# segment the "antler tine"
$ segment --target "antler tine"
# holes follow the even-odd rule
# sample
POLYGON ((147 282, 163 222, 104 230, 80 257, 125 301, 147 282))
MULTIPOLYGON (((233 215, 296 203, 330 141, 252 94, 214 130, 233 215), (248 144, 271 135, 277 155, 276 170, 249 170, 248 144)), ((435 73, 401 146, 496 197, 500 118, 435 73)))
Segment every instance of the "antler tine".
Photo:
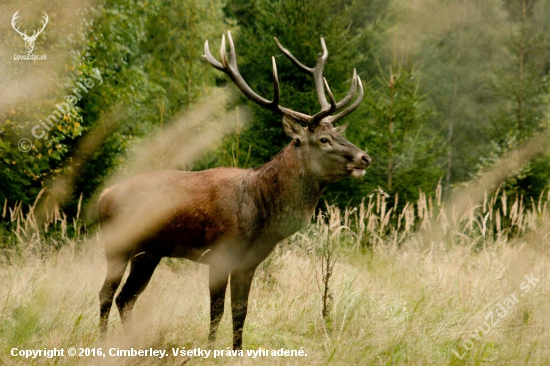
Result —
POLYGON ((209 48, 208 41, 205 41, 204 47, 204 51, 205 53, 203 56, 204 59, 217 69, 221 71, 225 71, 222 64, 213 57, 210 52, 209 48))
POLYGON ((323 84, 329 96, 330 104, 327 108, 322 110, 313 116, 309 128, 311 129, 315 128, 319 123, 322 119, 328 116, 334 112, 337 108, 337 103, 333 94, 328 84, 327 80, 323 76, 323 84))
POLYGON ((18 18, 18 10, 17 10, 12 17, 12 19, 11 23, 15 30, 15 23, 18 18))
POLYGON ((233 40, 231 36, 231 33, 232 32, 228 31, 228 38, 230 49, 230 65, 236 68, 237 66, 236 57, 236 53, 234 44, 233 40))
POLYGON ((300 69, 313 77, 318 100, 321 106, 322 113, 332 109, 326 98, 323 77, 323 72, 324 66, 328 58, 328 50, 324 39, 322 36, 320 40, 323 52, 317 55, 317 61, 315 67, 311 68, 304 65, 299 61, 296 58, 289 50, 282 46, 282 45, 276 37, 274 38, 280 50, 300 69))
POLYGON ((275 58, 276 57, 272 56, 272 61, 273 79, 274 97, 272 103, 272 104, 277 106, 279 105, 280 97, 279 81, 278 76, 276 63, 275 58))
POLYGON ((355 95, 357 83, 357 75, 355 67, 353 71, 352 84, 348 93, 341 101, 337 103, 336 107, 337 111, 349 103, 354 95, 355 95))
POLYGON ((25 33, 24 33, 19 30, 19 26, 16 27, 16 20, 19 18, 18 13, 18 9, 14 15, 13 14, 11 25, 12 23, 12 28, 18 33, 22 36, 27 36, 26 31, 25 29, 25 33))
POLYGON ((337 107, 337 103, 331 90, 326 79, 323 76, 323 82, 329 96, 330 103, 331 105, 331 109, 333 109, 333 112, 337 107))
POLYGON ((225 50, 225 36, 222 37, 222 43, 220 51, 221 62, 217 61, 211 54, 209 50, 208 41, 205 42, 204 48, 205 52, 204 59, 217 69, 227 74, 238 88, 242 91, 244 95, 257 104, 279 114, 287 115, 306 124, 310 122, 311 116, 306 115, 283 107, 279 105, 280 97, 278 75, 275 61, 272 57, 273 71, 274 97, 272 101, 267 100, 254 92, 249 86, 239 72, 236 58, 236 54, 233 41, 229 32, 228 36, 230 47, 230 59, 228 62, 225 50))
POLYGON ((320 40, 323 51, 323 53, 317 55, 317 61, 316 65, 313 70, 313 74, 314 82, 316 89, 318 100, 321 106, 322 110, 326 110, 333 107, 327 102, 324 85, 325 86, 323 74, 325 64, 328 58, 328 50, 325 41, 323 37, 321 37, 320 40))
POLYGON ((48 23, 49 19, 46 13, 45 12, 44 18, 45 22, 44 20, 42 28, 39 32, 38 30, 37 36, 43 31, 48 23))
POLYGON ((223 68, 229 70, 229 66, 226 54, 225 35, 222 35, 222 39, 220 49, 220 57, 223 68))
POLYGON ((292 55, 292 53, 282 45, 279 41, 277 37, 274 37, 275 42, 276 40, 277 45, 282 52, 300 69, 305 72, 311 74, 313 73, 313 69, 308 67, 304 65, 292 55))
POLYGON ((352 112, 359 106, 362 101, 364 95, 364 91, 362 83, 360 78, 357 74, 356 80, 357 78, 357 84, 359 85, 359 89, 358 96, 354 102, 345 109, 336 115, 327 118, 327 122, 334 124, 337 121, 343 118, 352 112))

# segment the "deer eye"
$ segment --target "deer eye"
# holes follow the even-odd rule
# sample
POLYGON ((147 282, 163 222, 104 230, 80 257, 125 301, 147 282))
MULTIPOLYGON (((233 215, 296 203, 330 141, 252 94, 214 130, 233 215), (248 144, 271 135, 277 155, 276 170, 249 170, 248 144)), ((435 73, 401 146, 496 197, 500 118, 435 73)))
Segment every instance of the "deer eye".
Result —
POLYGON ((319 141, 324 144, 329 142, 330 141, 326 138, 321 138, 319 141))

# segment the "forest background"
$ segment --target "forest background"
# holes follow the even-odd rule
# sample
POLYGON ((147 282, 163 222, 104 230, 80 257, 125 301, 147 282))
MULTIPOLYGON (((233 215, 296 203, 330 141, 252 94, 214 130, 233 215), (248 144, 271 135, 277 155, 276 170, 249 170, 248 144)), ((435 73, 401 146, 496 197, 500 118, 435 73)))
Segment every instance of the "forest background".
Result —
MULTIPOLYGON (((0 202, 32 204, 41 190, 59 184, 58 178, 78 169, 73 186, 63 205, 67 213, 75 215, 81 195, 85 204, 94 201, 112 173, 128 171, 128 156, 140 149, 144 143, 220 85, 235 90, 227 76, 211 67, 201 57, 206 39, 215 51, 224 33, 231 29, 234 38, 241 72, 254 90, 267 98, 272 98, 271 56, 276 56, 281 84, 282 105, 310 114, 319 110, 312 81, 281 54, 272 38, 277 37, 300 61, 313 66, 323 35, 330 53, 325 75, 338 100, 348 91, 354 67, 365 84, 365 99, 358 110, 346 118, 350 125, 346 137, 371 155, 375 161, 362 181, 346 180, 329 188, 324 198, 341 206, 357 206, 365 196, 380 188, 397 205, 418 199, 420 190, 430 195, 441 182, 445 196, 479 176, 505 154, 548 128, 550 53, 550 2, 545 0, 472 1, 326 0, 245 1, 241 0, 110 0, 69 6, 61 1, 50 1, 43 10, 21 5, 19 22, 27 29, 39 29, 45 12, 51 21, 36 42, 35 53, 48 53, 48 61, 15 61, 11 55, 25 52, 19 35, 8 26, 11 13, 3 15, 2 59, 3 99, 0 111, 0 202), (31 128, 47 118, 83 78, 89 77, 97 68, 104 82, 87 90, 71 112, 63 116, 40 140, 32 136, 31 128), (83 158, 76 152, 88 135, 116 108, 117 118, 96 148, 83 158), (26 137, 31 143, 30 151, 22 151, 20 141, 26 137)), ((201 157, 175 167, 192 171, 221 166, 257 167, 266 162, 289 142, 281 127, 280 118, 239 96, 226 108, 243 107, 242 123, 201 157)), ((528 198, 538 196, 550 185, 550 161, 548 153, 540 153, 511 174, 505 183, 507 192, 528 198)), ((163 169, 161 155, 158 164, 149 170, 163 169)))
MULTIPOLYGON (((97 198, 103 189, 137 173, 166 169, 198 170, 223 166, 254 168, 266 163, 289 142, 279 117, 247 101, 225 75, 202 60, 205 40, 216 59, 223 34, 232 31, 240 70, 252 89, 269 100, 272 96, 271 57, 276 59, 280 79, 282 105, 311 115, 319 110, 312 80, 298 69, 278 50, 274 36, 305 65, 314 66, 323 36, 330 51, 324 74, 337 100, 348 92, 355 67, 365 86, 364 102, 340 123, 350 123, 345 136, 375 160, 361 180, 346 179, 327 188, 311 226, 282 241, 255 273, 244 340, 245 349, 306 349, 308 358, 283 359, 290 364, 503 364, 550 365, 549 275, 550 251, 550 115, 550 0, 37 0, 0 2, 0 283, 0 364, 24 365, 28 360, 12 355, 12 349, 31 349, 112 346, 147 349, 206 348, 209 317, 207 267, 190 261, 164 258, 136 306, 139 338, 125 337, 117 314, 111 314, 110 336, 106 344, 98 338, 98 293, 106 273, 105 252, 97 231, 97 198), (44 60, 20 60, 29 53, 15 27, 29 34, 42 27, 47 13, 48 23, 36 41, 32 55, 44 60), (499 324, 487 325, 488 316, 495 312, 499 324)), ((36 358, 36 364, 158 364, 156 360, 144 358, 36 358)), ((230 316, 225 315, 214 347, 225 350, 231 338, 230 316)), ((173 357, 161 363, 177 366, 189 360, 173 357)), ((234 364, 235 358, 217 359, 217 363, 234 364)), ((133 232, 124 227, 119 235, 132 237, 133 232)), ((241 358, 242 364, 253 364, 253 359, 241 358)))

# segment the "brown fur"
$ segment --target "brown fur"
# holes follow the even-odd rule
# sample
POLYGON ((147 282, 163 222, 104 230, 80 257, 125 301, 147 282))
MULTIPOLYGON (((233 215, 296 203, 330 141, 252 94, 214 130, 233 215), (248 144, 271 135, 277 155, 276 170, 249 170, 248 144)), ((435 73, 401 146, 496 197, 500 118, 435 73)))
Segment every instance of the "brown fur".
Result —
MULTIPOLYGON (((350 161, 360 168, 365 168, 371 160, 362 152, 333 131, 319 127, 315 134, 304 129, 304 134, 309 134, 313 143, 296 140, 284 149, 269 163, 258 169, 218 168, 199 172, 163 171, 138 175, 123 183, 105 190, 99 199, 98 208, 100 222, 103 227, 120 218, 128 221, 131 230, 147 227, 134 241, 105 240, 106 253, 109 266, 107 278, 100 294, 102 332, 106 330, 108 314, 113 297, 128 261, 132 261, 131 275, 117 298, 117 304, 125 321, 137 297, 146 285, 158 261, 163 257, 182 257, 210 265, 210 283, 212 300, 222 301, 229 275, 232 275, 232 288, 238 286, 236 279, 240 273, 245 281, 251 280, 255 269, 269 254, 278 242, 309 224, 316 205, 327 184, 348 175, 350 161), (344 157, 339 156, 340 172, 333 176, 317 174, 318 163, 305 156, 312 153, 304 150, 311 147, 320 133, 331 133, 336 144, 346 147, 344 157), (140 211, 154 217, 146 225, 136 224, 134 229, 131 223, 142 219, 140 211), (154 215, 159 206, 163 206, 159 215, 154 215)), ((221 315, 214 302, 212 309, 211 341, 213 339, 221 315)), ((234 333, 234 346, 239 349, 242 339, 242 324, 234 333)), ((250 283, 244 283, 244 299, 233 307, 245 307, 250 283)))
MULTIPOLYGON (((231 277, 231 302, 233 322, 233 349, 242 348, 242 333, 247 311, 248 296, 255 269, 271 252, 278 242, 308 225, 320 196, 329 183, 338 181, 348 176, 361 177, 372 160, 365 153, 341 136, 346 126, 334 127, 333 123, 355 110, 363 98, 363 87, 355 70, 349 94, 338 104, 327 87, 330 103, 326 99, 322 71, 329 53, 322 38, 323 54, 313 69, 307 68, 295 60, 291 54, 278 43, 281 50, 303 70, 313 76, 322 110, 313 117, 278 106, 278 92, 272 103, 260 97, 251 90, 238 72, 232 38, 228 35, 232 55, 221 64, 212 57, 205 42, 205 59, 215 67, 227 73, 245 95, 260 105, 283 115, 283 128, 294 141, 281 151, 273 160, 257 170, 229 168, 220 168, 197 172, 166 171, 143 174, 104 191, 99 200, 98 207, 100 224, 105 228, 102 234, 105 245, 108 267, 106 279, 100 292, 100 331, 105 334, 113 297, 119 286, 127 264, 131 263, 129 276, 115 301, 125 325, 139 295, 143 291, 162 257, 180 257, 209 264, 210 314, 211 318, 209 341, 213 341, 223 313, 226 288, 231 277), (358 97, 353 103, 342 109, 350 101, 358 86, 358 97), (306 122, 307 128, 302 127, 297 121, 306 122)), ((274 63, 274 87, 278 91, 278 79, 274 63)), ((225 48, 222 41, 222 55, 225 48)))

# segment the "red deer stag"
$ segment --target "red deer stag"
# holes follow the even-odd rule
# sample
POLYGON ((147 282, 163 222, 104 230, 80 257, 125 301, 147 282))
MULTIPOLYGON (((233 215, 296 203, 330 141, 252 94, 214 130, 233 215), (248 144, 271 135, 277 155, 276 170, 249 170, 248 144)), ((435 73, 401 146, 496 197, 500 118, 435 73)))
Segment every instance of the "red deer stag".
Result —
POLYGON ((137 298, 147 285, 155 269, 162 257, 180 257, 209 264, 210 320, 209 343, 213 342, 224 311, 224 300, 229 277, 233 326, 233 349, 241 349, 243 328, 247 312, 248 297, 255 269, 272 251, 276 244, 309 224, 320 196, 328 184, 350 176, 360 178, 371 163, 371 157, 341 136, 346 126, 335 127, 334 123, 354 111, 362 100, 364 92, 360 78, 354 70, 351 88, 343 99, 337 103, 323 76, 323 69, 329 53, 321 37, 323 53, 318 55, 315 67, 309 68, 299 61, 275 39, 279 48, 298 68, 312 76, 321 110, 312 116, 291 110, 279 105, 279 85, 275 61, 272 57, 273 71, 274 98, 270 101, 256 94, 248 85, 239 72, 232 38, 228 32, 230 52, 229 60, 226 55, 225 36, 221 39, 221 63, 213 57, 206 41, 204 58, 213 66, 227 74, 240 90, 255 103, 281 115, 285 133, 293 139, 272 161, 257 169, 219 168, 195 172, 173 171, 154 172, 136 176, 103 192, 98 203, 100 225, 119 218, 126 220, 126 229, 141 230, 143 234, 127 240, 124 245, 115 245, 109 241, 105 242, 108 267, 106 279, 100 291, 100 333, 105 334, 114 295, 121 281, 127 262, 131 263, 129 275, 115 301, 124 324, 128 321, 137 298), (146 229, 127 216, 141 210, 150 216, 154 210, 158 219, 146 229), (151 202, 146 208, 141 207, 145 201, 151 202), (164 204, 167 208, 159 211, 164 204))

